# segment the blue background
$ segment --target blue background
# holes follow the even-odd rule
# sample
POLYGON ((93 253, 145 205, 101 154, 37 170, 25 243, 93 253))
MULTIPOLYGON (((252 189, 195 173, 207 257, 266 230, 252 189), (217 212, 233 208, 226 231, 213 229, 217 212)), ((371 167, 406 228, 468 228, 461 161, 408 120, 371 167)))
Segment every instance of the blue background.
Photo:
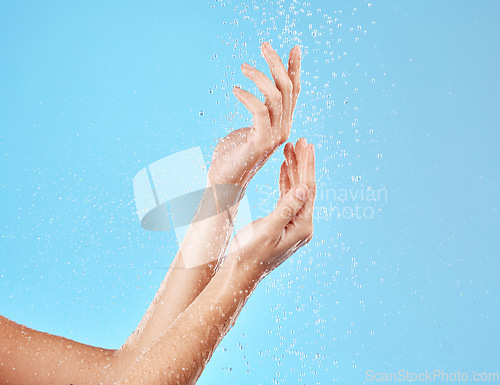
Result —
MULTIPOLYGON (((312 1, 308 3, 207 1, 163 2, 151 1, 70 2, 1 1, 0 7, 0 313, 30 327, 107 348, 118 348, 137 325, 154 295, 177 248, 174 233, 153 233, 142 230, 136 216, 131 179, 141 168, 169 154, 200 145, 208 163, 216 139, 250 122, 249 116, 230 93, 234 84, 256 91, 238 70, 244 60, 266 70, 258 45, 269 39, 284 59, 295 43, 303 46, 302 89, 291 140, 304 136, 317 146, 318 198, 314 240, 264 280, 251 298, 237 322, 215 353, 198 383, 360 383, 365 382, 367 369, 376 372, 442 370, 446 372, 499 372, 499 237, 499 150, 498 118, 500 3, 493 1, 312 1), (357 204, 365 215, 352 218, 344 214, 357 204), (367 199, 369 191, 383 192, 379 201, 367 199), (348 190, 347 200, 334 195, 348 190)), ((248 192, 255 219, 275 203, 266 193, 275 187, 282 154, 276 154, 253 181, 248 192)))

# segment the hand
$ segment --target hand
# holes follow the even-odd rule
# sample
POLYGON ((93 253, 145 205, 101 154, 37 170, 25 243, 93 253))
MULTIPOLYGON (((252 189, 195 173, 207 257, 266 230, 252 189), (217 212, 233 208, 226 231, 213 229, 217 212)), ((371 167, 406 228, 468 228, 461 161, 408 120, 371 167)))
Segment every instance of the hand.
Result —
POLYGON ((261 72, 245 63, 241 67, 243 73, 248 79, 252 80, 265 97, 265 102, 260 101, 257 97, 235 86, 233 91, 238 100, 253 114, 253 125, 233 131, 219 142, 215 149, 208 175, 209 181, 213 184, 230 184, 245 187, 256 172, 276 149, 288 139, 291 130, 293 113, 300 90, 300 49, 297 45, 290 51, 288 65, 288 69, 286 69, 277 53, 273 50, 270 44, 265 42, 261 48, 264 57, 269 66, 274 82, 261 72))
POLYGON ((230 246, 228 257, 229 262, 241 263, 247 268, 255 269, 259 276, 264 276, 273 270, 283 262, 299 248, 311 240, 313 232, 313 209, 316 190, 314 165, 315 161, 314 146, 302 138, 297 141, 295 148, 290 142, 285 147, 284 152, 286 160, 281 166, 280 175, 280 198, 275 209, 270 215, 255 221, 244 228, 236 235, 230 246))

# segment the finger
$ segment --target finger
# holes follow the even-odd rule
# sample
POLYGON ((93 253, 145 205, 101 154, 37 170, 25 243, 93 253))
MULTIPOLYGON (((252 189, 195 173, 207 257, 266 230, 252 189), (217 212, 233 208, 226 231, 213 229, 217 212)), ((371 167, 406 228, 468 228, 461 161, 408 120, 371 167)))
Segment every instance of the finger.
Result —
POLYGON ((302 166, 305 161, 304 157, 305 153, 305 149, 307 145, 307 140, 304 138, 300 138, 297 142, 295 146, 295 151, 298 164, 299 172, 299 177, 302 182, 303 177, 302 172, 303 168, 304 169, 302 166))
POLYGON ((285 228, 295 217, 304 205, 307 199, 308 193, 308 189, 306 185, 298 185, 291 189, 278 203, 274 211, 267 217, 272 223, 275 230, 279 230, 285 228))
POLYGON ((283 143, 289 136, 291 127, 292 105, 292 97, 293 85, 287 71, 278 54, 274 50, 268 42, 264 42, 261 48, 264 57, 269 66, 273 78, 277 88, 280 91, 282 100, 282 123, 280 132, 282 141, 283 143))
POLYGON ((301 50, 299 46, 295 46, 290 52, 288 64, 288 75, 292 82, 292 116, 295 109, 296 104, 300 91, 300 74, 301 54, 301 50))
POLYGON ((313 233, 313 214, 316 189, 314 165, 315 162, 314 147, 311 143, 302 150, 302 161, 299 161, 299 172, 301 176, 301 183, 308 186, 308 196, 306 202, 294 220, 295 228, 300 229, 302 236, 306 243, 312 239, 313 233))
POLYGON ((296 156, 294 149, 293 144, 287 143, 284 149, 285 160, 287 165, 287 171, 290 181, 292 187, 300 183, 300 180, 298 170, 298 166, 296 156))
MULTIPOLYGON (((243 73, 248 79, 252 80, 259 90, 265 97, 265 104, 269 110, 271 121, 271 127, 275 128, 280 126, 282 117, 282 100, 281 93, 266 75, 246 63, 244 63, 241 67, 243 73)), ((279 137, 279 133, 275 133, 273 129, 272 138, 276 141, 279 137)), ((265 135, 269 135, 269 133, 265 131, 265 135)))
POLYGON ((233 87, 233 92, 237 99, 252 113, 253 119, 253 125, 256 131, 263 135, 270 135, 271 131, 271 124, 268 110, 264 103, 257 98, 257 97, 250 93, 237 87, 233 87))
POLYGON ((308 199, 305 206, 307 215, 312 221, 312 217, 314 205, 316 191, 315 170, 315 150, 313 144, 309 144, 304 151, 305 153, 305 161, 303 164, 303 173, 304 177, 301 182, 308 186, 309 192, 308 199))
POLYGON ((307 145, 306 149, 304 151, 305 155, 304 156, 304 177, 303 181, 310 189, 314 190, 316 186, 315 177, 315 148, 312 143, 307 145))
POLYGON ((291 187, 290 182, 287 171, 287 167, 286 162, 283 162, 281 166, 280 172, 280 176, 279 180, 280 184, 280 199, 287 194, 291 187))

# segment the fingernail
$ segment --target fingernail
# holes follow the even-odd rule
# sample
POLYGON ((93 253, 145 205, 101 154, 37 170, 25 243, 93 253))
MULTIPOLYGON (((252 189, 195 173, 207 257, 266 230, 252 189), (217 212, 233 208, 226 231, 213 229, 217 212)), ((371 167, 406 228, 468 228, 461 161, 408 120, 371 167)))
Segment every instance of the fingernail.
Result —
POLYGON ((245 63, 244 62, 241 66, 241 68, 244 73, 252 68, 249 64, 245 63))
POLYGON ((233 93, 236 94, 237 94, 241 91, 238 87, 234 87, 233 89, 233 93))
POLYGON ((307 198, 308 192, 308 188, 304 185, 300 185, 302 186, 297 187, 295 191, 295 193, 296 197, 302 201, 303 201, 307 198))
POLYGON ((267 51, 273 50, 272 49, 272 47, 269 42, 267 42, 267 41, 263 43, 262 48, 267 51))

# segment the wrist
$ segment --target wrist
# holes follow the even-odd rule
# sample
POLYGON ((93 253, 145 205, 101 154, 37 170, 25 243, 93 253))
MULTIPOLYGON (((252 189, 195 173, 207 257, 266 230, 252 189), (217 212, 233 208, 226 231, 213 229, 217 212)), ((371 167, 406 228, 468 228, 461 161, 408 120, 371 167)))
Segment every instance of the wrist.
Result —
POLYGON ((245 194, 247 185, 241 185, 238 183, 218 181, 209 177, 207 180, 207 186, 205 190, 205 198, 208 198, 216 208, 217 212, 220 213, 229 210, 237 210, 240 202, 243 198, 245 194))

